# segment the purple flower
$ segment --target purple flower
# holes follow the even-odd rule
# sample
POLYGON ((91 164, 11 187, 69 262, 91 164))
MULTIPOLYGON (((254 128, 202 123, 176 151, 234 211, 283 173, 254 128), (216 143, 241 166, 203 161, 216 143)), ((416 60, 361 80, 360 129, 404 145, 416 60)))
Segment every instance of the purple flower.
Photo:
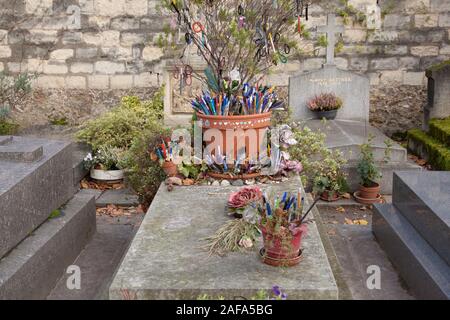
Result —
POLYGON ((272 290, 274 294, 274 295, 279 296, 280 296, 281 292, 280 287, 278 286, 273 286, 272 290))

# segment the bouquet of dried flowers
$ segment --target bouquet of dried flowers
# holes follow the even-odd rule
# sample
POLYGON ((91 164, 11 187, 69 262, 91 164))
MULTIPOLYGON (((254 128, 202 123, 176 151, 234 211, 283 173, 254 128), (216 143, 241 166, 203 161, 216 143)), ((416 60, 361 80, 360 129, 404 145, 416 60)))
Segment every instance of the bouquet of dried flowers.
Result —
POLYGON ((315 96, 315 97, 308 101, 307 106, 311 111, 315 112, 326 111, 337 110, 341 108, 343 104, 343 103, 342 99, 336 96, 335 94, 331 93, 322 93, 320 94, 315 96))

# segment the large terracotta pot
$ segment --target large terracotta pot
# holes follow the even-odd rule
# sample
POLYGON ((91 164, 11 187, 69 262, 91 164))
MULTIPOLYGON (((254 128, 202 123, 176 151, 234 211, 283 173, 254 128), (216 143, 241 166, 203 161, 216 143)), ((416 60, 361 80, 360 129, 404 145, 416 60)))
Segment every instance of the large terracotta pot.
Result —
POLYGON ((301 241, 307 230, 306 224, 302 224, 293 231, 290 238, 283 237, 277 234, 274 234, 261 225, 261 229, 264 243, 264 252, 263 261, 267 264, 275 266, 292 266, 299 263, 301 255, 301 241))
MULTIPOLYGON (((203 140, 205 147, 212 143, 219 144, 221 152, 225 154, 227 150, 227 146, 233 146, 233 157, 237 160, 238 150, 245 146, 247 158, 259 159, 258 158, 264 136, 271 123, 271 112, 266 113, 237 116, 224 116, 206 115, 197 113, 197 119, 202 122, 203 140), (214 136, 217 131, 209 129, 217 129, 222 135, 222 140, 216 142, 214 136)), ((214 154, 214 150, 210 153, 214 154)))

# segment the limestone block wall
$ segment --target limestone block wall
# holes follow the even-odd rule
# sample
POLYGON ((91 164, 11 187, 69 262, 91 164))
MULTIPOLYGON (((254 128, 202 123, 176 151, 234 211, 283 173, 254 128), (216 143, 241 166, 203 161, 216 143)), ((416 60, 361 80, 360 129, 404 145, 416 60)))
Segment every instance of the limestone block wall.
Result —
MULTIPOLYGON (((160 0, 0 0, 0 69, 13 73, 28 71, 40 73, 36 86, 44 88, 90 89, 126 89, 134 87, 154 87, 160 85, 163 79, 164 53, 156 44, 156 39, 171 19, 160 15, 156 8, 160 0)), ((424 85, 424 69, 431 64, 450 58, 450 0, 379 0, 380 9, 374 11, 376 0, 348 0, 350 4, 367 14, 365 23, 360 23, 351 15, 345 19, 338 15, 338 22, 346 25, 342 38, 343 42, 337 55, 336 62, 341 68, 365 73, 369 76, 373 85, 424 85)), ((275 68, 266 81, 278 85, 287 85, 288 75, 304 70, 319 68, 324 61, 324 49, 301 59, 290 59, 288 63, 275 68)), ((341 0, 327 1, 323 0, 311 6, 308 27, 326 24, 326 14, 344 8, 341 0)), ((302 43, 312 46, 313 40, 302 43)), ((313 39, 317 37, 316 33, 312 30, 313 39)))

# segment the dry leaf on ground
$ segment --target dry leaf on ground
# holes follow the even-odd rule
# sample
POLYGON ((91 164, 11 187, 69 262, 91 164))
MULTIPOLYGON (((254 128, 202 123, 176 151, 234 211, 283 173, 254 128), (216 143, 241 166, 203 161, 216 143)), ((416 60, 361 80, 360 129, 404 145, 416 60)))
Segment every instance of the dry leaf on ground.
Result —
POLYGON ((337 207, 336 210, 336 211, 341 213, 345 213, 346 211, 344 207, 340 206, 341 207, 337 207))

